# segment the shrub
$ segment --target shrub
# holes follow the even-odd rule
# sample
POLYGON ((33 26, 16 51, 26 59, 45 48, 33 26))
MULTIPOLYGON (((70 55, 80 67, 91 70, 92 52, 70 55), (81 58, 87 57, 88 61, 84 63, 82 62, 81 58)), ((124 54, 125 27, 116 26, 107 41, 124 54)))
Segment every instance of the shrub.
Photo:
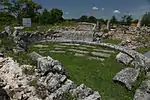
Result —
POLYGON ((108 33, 109 32, 108 29, 104 29, 103 31, 104 33, 108 33))

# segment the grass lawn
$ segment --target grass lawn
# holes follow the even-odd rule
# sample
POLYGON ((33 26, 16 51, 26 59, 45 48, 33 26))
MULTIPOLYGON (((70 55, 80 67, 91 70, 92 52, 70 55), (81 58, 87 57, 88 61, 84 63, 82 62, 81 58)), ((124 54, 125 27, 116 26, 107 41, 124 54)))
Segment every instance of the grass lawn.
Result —
MULTIPOLYGON (((132 100, 136 87, 138 87, 141 79, 140 77, 139 80, 132 91, 127 90, 124 85, 123 85, 113 82, 112 78, 116 75, 116 73, 120 71, 123 68, 127 67, 120 64, 115 61, 115 57, 118 52, 117 52, 110 57, 103 61, 91 60, 86 59, 86 57, 76 57, 70 53, 60 54, 54 53, 50 53, 49 50, 54 47, 52 46, 56 43, 42 43, 50 46, 44 50, 48 51, 46 52, 40 53, 40 49, 34 48, 32 44, 30 47, 29 53, 30 52, 35 51, 44 56, 50 56, 55 59, 59 60, 64 65, 68 72, 71 80, 75 81, 78 85, 83 83, 95 90, 99 91, 102 97, 102 100, 132 100)), ((100 48, 102 48, 101 46, 100 48)))
POLYGON ((108 39, 105 39, 104 42, 106 43, 119 44, 121 43, 121 40, 108 39))
MULTIPOLYGON (((11 52, 6 52, 6 55, 14 58, 14 60, 16 60, 21 64, 27 64, 36 65, 36 63, 30 59, 29 54, 30 53, 34 51, 35 51, 43 56, 50 56, 55 59, 59 60, 65 67, 71 80, 72 80, 79 85, 83 83, 100 93, 102 97, 102 100, 132 100, 135 90, 139 85, 143 77, 140 77, 136 83, 132 91, 127 90, 124 85, 118 84, 119 83, 114 83, 112 79, 116 74, 118 72, 122 69, 126 67, 116 62, 115 57, 118 52, 113 53, 112 52, 111 57, 107 58, 106 57, 104 61, 95 60, 91 60, 87 59, 88 54, 85 55, 85 57, 78 57, 74 56, 74 53, 68 52, 64 54, 52 53, 48 52, 52 49, 54 49, 54 45, 58 45, 59 44, 51 43, 43 43, 43 45, 47 45, 49 47, 44 47, 40 48, 34 47, 34 44, 33 44, 29 46, 29 50, 30 51, 16 54, 14 54, 10 51, 11 52), (43 49, 44 52, 39 52, 43 49)), ((15 44, 10 40, 7 38, 1 38, 3 46, 2 44, 0 47, 3 48, 4 46, 7 47, 12 48, 15 44)), ((94 46, 97 48, 95 49, 108 50, 108 48, 101 47, 97 46, 94 46)), ((90 53, 92 50, 94 50, 89 47, 87 47, 87 49, 90 53)), ((71 46, 67 46, 66 49, 71 48, 71 46)), ((78 46, 74 46, 72 47, 76 47, 78 46)), ((83 47, 83 45, 80 46, 83 47)))

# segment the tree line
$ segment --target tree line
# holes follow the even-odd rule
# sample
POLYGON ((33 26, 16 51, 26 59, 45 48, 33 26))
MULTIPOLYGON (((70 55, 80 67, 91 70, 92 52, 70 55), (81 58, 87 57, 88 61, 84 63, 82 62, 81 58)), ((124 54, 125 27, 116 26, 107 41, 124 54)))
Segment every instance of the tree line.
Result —
MULTIPOLYGON (((108 20, 100 19, 95 18, 94 16, 90 16, 82 15, 80 18, 76 19, 65 19, 61 16, 63 16, 63 12, 62 10, 57 8, 52 8, 54 9, 49 10, 42 8, 43 7, 39 4, 31 0, 0 0, 0 5, 2 6, 0 10, 0 23, 5 24, 10 24, 16 22, 19 24, 23 23, 22 22, 22 18, 31 18, 31 19, 33 23, 46 24, 52 24, 59 23, 63 21, 67 21, 84 22, 97 23, 95 22, 100 21, 100 23, 102 23, 106 24, 108 20), (44 9, 42 12, 39 11, 43 9, 44 9)), ((138 19, 132 19, 134 18, 130 15, 125 15, 120 19, 122 20, 116 20, 118 19, 114 16, 112 16, 111 21, 112 24, 131 25, 133 23, 137 23, 138 21, 138 19)), ((143 25, 145 25, 150 26, 150 13, 148 12, 149 13, 145 13, 142 20, 143 25)))

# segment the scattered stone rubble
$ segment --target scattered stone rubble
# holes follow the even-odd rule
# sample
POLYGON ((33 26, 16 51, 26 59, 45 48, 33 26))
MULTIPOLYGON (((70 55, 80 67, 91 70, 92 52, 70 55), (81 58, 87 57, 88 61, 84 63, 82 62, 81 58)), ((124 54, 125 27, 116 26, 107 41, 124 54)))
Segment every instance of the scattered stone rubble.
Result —
MULTIPOLYGON (((23 71, 24 68, 30 69, 32 66, 27 65, 23 65, 21 66, 11 58, 0 58, 0 89, 1 89, 5 90, 3 92, 7 91, 6 92, 3 96, 10 98, 6 100, 61 100, 65 99, 63 97, 65 93, 69 93, 73 95, 71 96, 77 100, 101 100, 101 97, 99 93, 95 91, 94 91, 90 88, 87 87, 83 84, 79 86, 76 85, 73 81, 69 80, 65 74, 65 72, 64 68, 59 61, 55 60, 48 56, 49 57, 43 57, 35 52, 34 52, 29 55, 33 58, 32 59, 37 61, 37 65, 34 73, 32 74, 34 75, 26 75, 23 71), (31 86, 29 83, 33 81, 35 81, 34 86, 31 86)), ((0 100, 4 100, 4 98, 0 100)))
POLYGON ((146 78, 142 83, 138 89, 136 90, 133 100, 150 100, 150 73, 148 72, 146 76, 146 78))
MULTIPOLYGON (((36 94, 34 87, 28 85, 28 80, 27 78, 22 71, 22 69, 20 68, 18 63, 16 62, 11 58, 0 58, 0 66, 1 64, 0 71, 0 80, 3 80, 0 83, 1 89, 3 89, 7 92, 8 96, 12 99, 10 100, 25 100, 23 99, 30 100, 41 100, 43 99, 39 99, 37 95, 36 94)), ((2 98, 1 100, 3 100, 2 98)))
MULTIPOLYGON (((142 34, 147 38, 150 34, 150 29, 147 27, 141 27, 139 19, 138 28, 126 27, 115 30, 110 30, 110 20, 107 24, 108 33, 99 32, 95 32, 96 24, 83 23, 79 24, 77 28, 65 28, 61 29, 59 26, 54 32, 52 28, 46 32, 20 32, 17 30, 11 33, 10 27, 5 27, 5 31, 0 33, 1 36, 11 36, 17 45, 14 49, 14 52, 22 51, 26 51, 28 44, 35 42, 51 42, 72 43, 92 45, 99 45, 104 46, 115 49, 121 51, 116 57, 117 61, 122 63, 126 65, 130 65, 131 64, 135 66, 135 68, 126 68, 117 73, 113 80, 118 81, 124 83, 129 90, 131 90, 132 86, 135 82, 139 75, 140 71, 149 71, 150 67, 150 59, 134 51, 136 48, 143 47, 150 47, 150 42, 145 40, 140 41, 144 39, 139 39, 142 34), (104 38, 117 39, 122 40, 122 43, 119 45, 114 45, 110 44, 102 43, 104 38)), ((78 100, 97 100, 101 99, 100 94, 96 91, 94 91, 82 84, 78 86, 72 81, 68 79, 65 73, 65 69, 58 60, 54 60, 50 57, 44 57, 34 52, 31 55, 33 60, 37 61, 37 67, 36 65, 35 76, 39 78, 37 78, 37 82, 38 88, 33 87, 28 85, 29 81, 35 78, 34 75, 31 79, 22 72, 24 68, 30 69, 33 66, 24 65, 19 67, 19 64, 15 62, 10 58, 0 58, 0 94, 1 90, 6 91, 5 96, 9 99, 10 98, 14 100, 62 100, 65 93, 68 92, 72 94, 72 96, 78 100)), ((149 80, 150 78, 147 78, 136 91, 135 95, 133 100, 150 100, 149 80)), ((0 57, 4 57, 3 55, 0 57)), ((148 75, 147 73, 147 77, 149 77, 148 75)))
POLYGON ((47 87, 47 92, 48 90, 51 94, 47 96, 45 100, 59 100, 63 94, 63 93, 70 92, 73 96, 75 98, 78 100, 86 100, 86 98, 89 98, 89 100, 99 100, 101 97, 98 92, 94 92, 93 90, 87 87, 86 88, 85 84, 83 88, 82 85, 77 87, 75 83, 68 79, 67 80, 67 76, 65 74, 65 70, 64 68, 59 61, 55 60, 54 60, 50 57, 42 57, 38 54, 35 52, 34 52, 30 54, 33 59, 37 60, 37 69, 41 72, 43 76, 40 79, 39 77, 40 83, 43 86, 47 87), (77 97, 73 94, 79 95, 83 95, 81 99, 80 97, 77 96, 77 97), (93 92, 90 92, 88 93, 88 88, 89 89, 93 92), (84 94, 88 94, 89 94, 84 96, 84 94), (83 92, 78 92, 78 91, 82 91, 83 92))

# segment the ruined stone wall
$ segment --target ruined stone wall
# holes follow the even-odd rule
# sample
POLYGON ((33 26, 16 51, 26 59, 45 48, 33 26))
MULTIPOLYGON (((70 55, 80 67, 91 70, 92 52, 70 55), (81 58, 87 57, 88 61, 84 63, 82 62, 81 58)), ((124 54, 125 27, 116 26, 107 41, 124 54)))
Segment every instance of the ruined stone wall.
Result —
POLYGON ((2 97, 4 98, 0 100, 66 100, 65 95, 66 93, 70 93, 75 100, 101 100, 101 97, 99 93, 100 92, 94 91, 83 84, 79 86, 78 86, 66 76, 64 68, 61 63, 57 60, 55 60, 48 56, 49 57, 43 57, 35 52, 34 52, 29 55, 33 58, 32 59, 37 61, 37 65, 36 67, 28 65, 20 65, 11 58, 10 57, 6 58, 0 58, 0 89, 1 95, 0 93, 0 98, 2 97), (25 71, 29 71, 33 68, 35 68, 35 70, 32 74, 32 75, 25 74, 25 71), (1 89, 2 91, 2 88, 4 93, 6 90, 6 93, 2 94, 1 89), (4 99, 6 98, 6 95, 8 99, 4 99))
POLYGON ((130 49, 131 48, 128 48, 121 46, 113 44, 108 43, 104 43, 92 42, 80 40, 44 40, 35 42, 36 43, 50 42, 65 43, 75 43, 82 44, 93 45, 102 46, 114 49, 126 54, 132 58, 134 59, 135 65, 136 68, 140 68, 142 70, 148 70, 150 67, 150 59, 146 57, 142 54, 139 53, 135 51, 130 49))

